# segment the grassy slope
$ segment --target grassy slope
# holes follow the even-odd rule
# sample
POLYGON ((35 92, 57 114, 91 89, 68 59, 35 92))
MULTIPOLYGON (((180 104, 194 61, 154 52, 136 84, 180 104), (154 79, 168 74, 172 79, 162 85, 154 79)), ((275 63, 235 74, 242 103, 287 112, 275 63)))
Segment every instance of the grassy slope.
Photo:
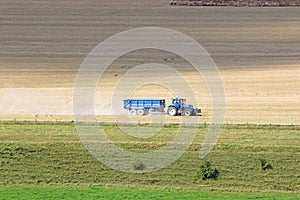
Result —
MULTIPOLYGON (((44 193, 44 190, 59 196, 63 192, 47 186, 54 185, 64 186, 69 185, 93 185, 112 186, 120 188, 132 187, 140 190, 132 195, 137 195, 144 192, 139 189, 150 189, 149 195, 156 193, 154 189, 174 189, 200 191, 215 191, 240 192, 269 193, 273 195, 279 193, 298 193, 300 189, 299 185, 300 153, 299 145, 300 139, 299 131, 293 127, 282 126, 276 127, 249 127, 235 126, 224 129, 220 139, 212 152, 203 161, 198 158, 199 149, 207 128, 200 128, 194 142, 189 149, 178 161, 159 171, 145 174, 133 174, 123 173, 112 170, 100 163, 88 153, 81 143, 73 125, 29 125, 1 124, 0 129, 0 152, 1 156, 0 167, 0 182, 1 186, 8 185, 8 188, 2 186, 1 193, 8 195, 15 193, 14 185, 25 185, 29 187, 42 186, 37 193, 44 193), (219 180, 215 181, 200 181, 196 178, 199 167, 208 159, 221 173, 219 180), (258 158, 265 158, 272 164, 274 169, 265 172, 261 170, 258 162, 258 158)), ((150 145, 139 140, 135 140, 124 134, 114 126, 105 126, 107 133, 112 140, 123 148, 135 151, 148 150, 153 150, 158 148, 169 140, 176 130, 176 126, 165 128, 162 133, 150 139, 154 142, 150 145)), ((93 189, 83 187, 77 191, 92 190, 98 195, 93 189)), ((98 188, 108 194, 105 189, 98 188)), ((183 190, 182 195, 187 194, 183 190)), ((21 191, 26 189, 22 186, 21 191)))

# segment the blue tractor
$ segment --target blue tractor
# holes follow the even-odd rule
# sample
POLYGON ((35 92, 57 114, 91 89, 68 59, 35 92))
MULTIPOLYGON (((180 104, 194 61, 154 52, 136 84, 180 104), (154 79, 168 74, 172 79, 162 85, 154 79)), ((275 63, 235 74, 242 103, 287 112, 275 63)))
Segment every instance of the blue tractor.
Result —
POLYGON ((180 98, 172 98, 172 104, 168 106, 168 110, 167 111, 168 115, 172 116, 179 115, 183 115, 187 116, 196 115, 197 113, 201 113, 201 109, 195 108, 190 104, 186 104, 186 99, 180 98))

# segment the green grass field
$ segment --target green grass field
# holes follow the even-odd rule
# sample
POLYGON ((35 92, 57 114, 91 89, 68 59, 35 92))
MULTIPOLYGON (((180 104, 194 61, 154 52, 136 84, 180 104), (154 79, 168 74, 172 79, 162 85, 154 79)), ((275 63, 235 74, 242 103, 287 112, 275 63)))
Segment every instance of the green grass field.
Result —
POLYGON ((157 199, 171 200, 182 199, 192 199, 190 200, 199 199, 211 200, 220 199, 226 200, 239 199, 259 199, 266 200, 270 199, 275 200, 293 200, 299 199, 296 195, 280 194, 258 194, 250 193, 216 192, 199 191, 175 190, 147 189, 118 188, 114 187, 97 187, 75 186, 65 186, 61 187, 55 186, 10 186, 8 187, 0 187, 0 191, 2 194, 2 199, 20 199, 29 199, 33 200, 38 199, 68 199, 72 200, 81 199, 102 199, 117 200, 121 199, 127 200, 157 199))
MULTIPOLYGON (((198 133, 193 143, 182 157, 174 163, 161 170, 149 173, 134 174, 115 171, 104 165, 91 156, 82 144, 72 123, 63 123, 54 125, 45 123, 41 124, 25 123, 16 124, 12 123, 1 123, 0 128, 0 154, 1 158, 0 165, 0 199, 82 199, 121 199, 180 199, 193 199, 197 198, 210 199, 299 199, 300 183, 300 131, 299 126, 245 125, 227 125, 224 129, 218 143, 210 154, 201 161, 198 156, 202 141, 206 133, 207 127, 201 125, 198 129, 198 133), (201 180, 198 176, 199 167, 208 161, 221 172, 218 180, 201 180), (262 170, 258 159, 266 159, 274 169, 262 170)), ((125 134, 115 125, 110 124, 102 126, 112 141, 122 148, 132 151, 151 151, 159 148, 168 142, 177 130, 177 125, 166 126, 159 134, 145 141, 133 138, 125 134)))

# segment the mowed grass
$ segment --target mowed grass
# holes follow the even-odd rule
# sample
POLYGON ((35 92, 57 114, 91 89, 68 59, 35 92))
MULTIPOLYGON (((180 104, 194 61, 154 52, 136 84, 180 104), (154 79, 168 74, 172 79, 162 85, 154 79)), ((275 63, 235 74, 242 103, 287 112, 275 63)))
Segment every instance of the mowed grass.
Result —
MULTIPOLYGON (((299 198, 300 184, 300 131, 298 126, 269 126, 243 125, 226 126, 223 131, 218 143, 210 154, 204 160, 198 157, 202 141, 208 128, 202 125, 198 128, 196 137, 193 143, 186 152, 174 163, 158 171, 147 173, 126 173, 113 170, 96 160, 84 147, 72 123, 52 124, 12 124, 0 124, 0 180, 2 197, 12 198, 14 194, 24 193, 24 199, 34 199, 32 191, 36 191, 36 195, 49 194, 48 198, 65 196, 66 199, 82 195, 91 195, 86 198, 100 197, 112 199, 119 197, 115 195, 139 197, 145 195, 145 199, 152 198, 152 195, 162 195, 165 199, 179 197, 185 198, 202 197, 207 196, 207 199, 219 198, 218 195, 228 194, 232 199, 236 192, 242 193, 240 199, 260 196, 265 198, 274 197, 295 199, 299 198), (221 172, 218 180, 201 180, 198 176, 199 167, 208 161, 221 172), (259 159, 266 159, 274 168, 265 171, 261 169, 259 159)), ((164 127, 160 133, 146 140, 136 139, 125 134, 115 124, 101 125, 111 140, 117 145, 126 150, 137 152, 142 152, 156 150, 167 144, 177 131, 178 125, 171 125, 164 127)))
POLYGON ((298 199, 296 195, 276 194, 256 194, 250 193, 216 192, 200 191, 172 190, 150 189, 145 190, 145 189, 122 188, 110 187, 98 187, 76 186, 65 186, 61 187, 53 186, 10 186, 8 187, 0 187, 0 191, 2 194, 2 199, 4 200, 19 199, 17 200, 28 199, 34 200, 37 199, 68 199, 72 200, 81 199, 90 199, 129 200, 158 199, 168 200, 185 199, 192 199, 190 200, 199 199, 211 200, 220 199, 224 200, 241 199, 260 199, 265 200, 269 199, 276 200, 274 199, 283 200, 294 200, 298 199))

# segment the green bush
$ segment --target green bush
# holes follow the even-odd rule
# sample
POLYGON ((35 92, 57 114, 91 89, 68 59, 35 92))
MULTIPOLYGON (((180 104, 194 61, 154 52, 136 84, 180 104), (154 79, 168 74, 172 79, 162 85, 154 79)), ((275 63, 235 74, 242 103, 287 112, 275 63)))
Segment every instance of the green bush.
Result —
POLYGON ((273 169, 272 165, 267 161, 264 159, 260 158, 259 160, 261 165, 261 169, 264 171, 266 171, 268 169, 273 169))
POLYGON ((200 166, 200 169, 198 174, 198 178, 202 179, 200 180, 205 180, 210 179, 217 180, 218 177, 220 173, 219 172, 215 167, 214 170, 211 166, 210 162, 206 162, 205 164, 200 166))

